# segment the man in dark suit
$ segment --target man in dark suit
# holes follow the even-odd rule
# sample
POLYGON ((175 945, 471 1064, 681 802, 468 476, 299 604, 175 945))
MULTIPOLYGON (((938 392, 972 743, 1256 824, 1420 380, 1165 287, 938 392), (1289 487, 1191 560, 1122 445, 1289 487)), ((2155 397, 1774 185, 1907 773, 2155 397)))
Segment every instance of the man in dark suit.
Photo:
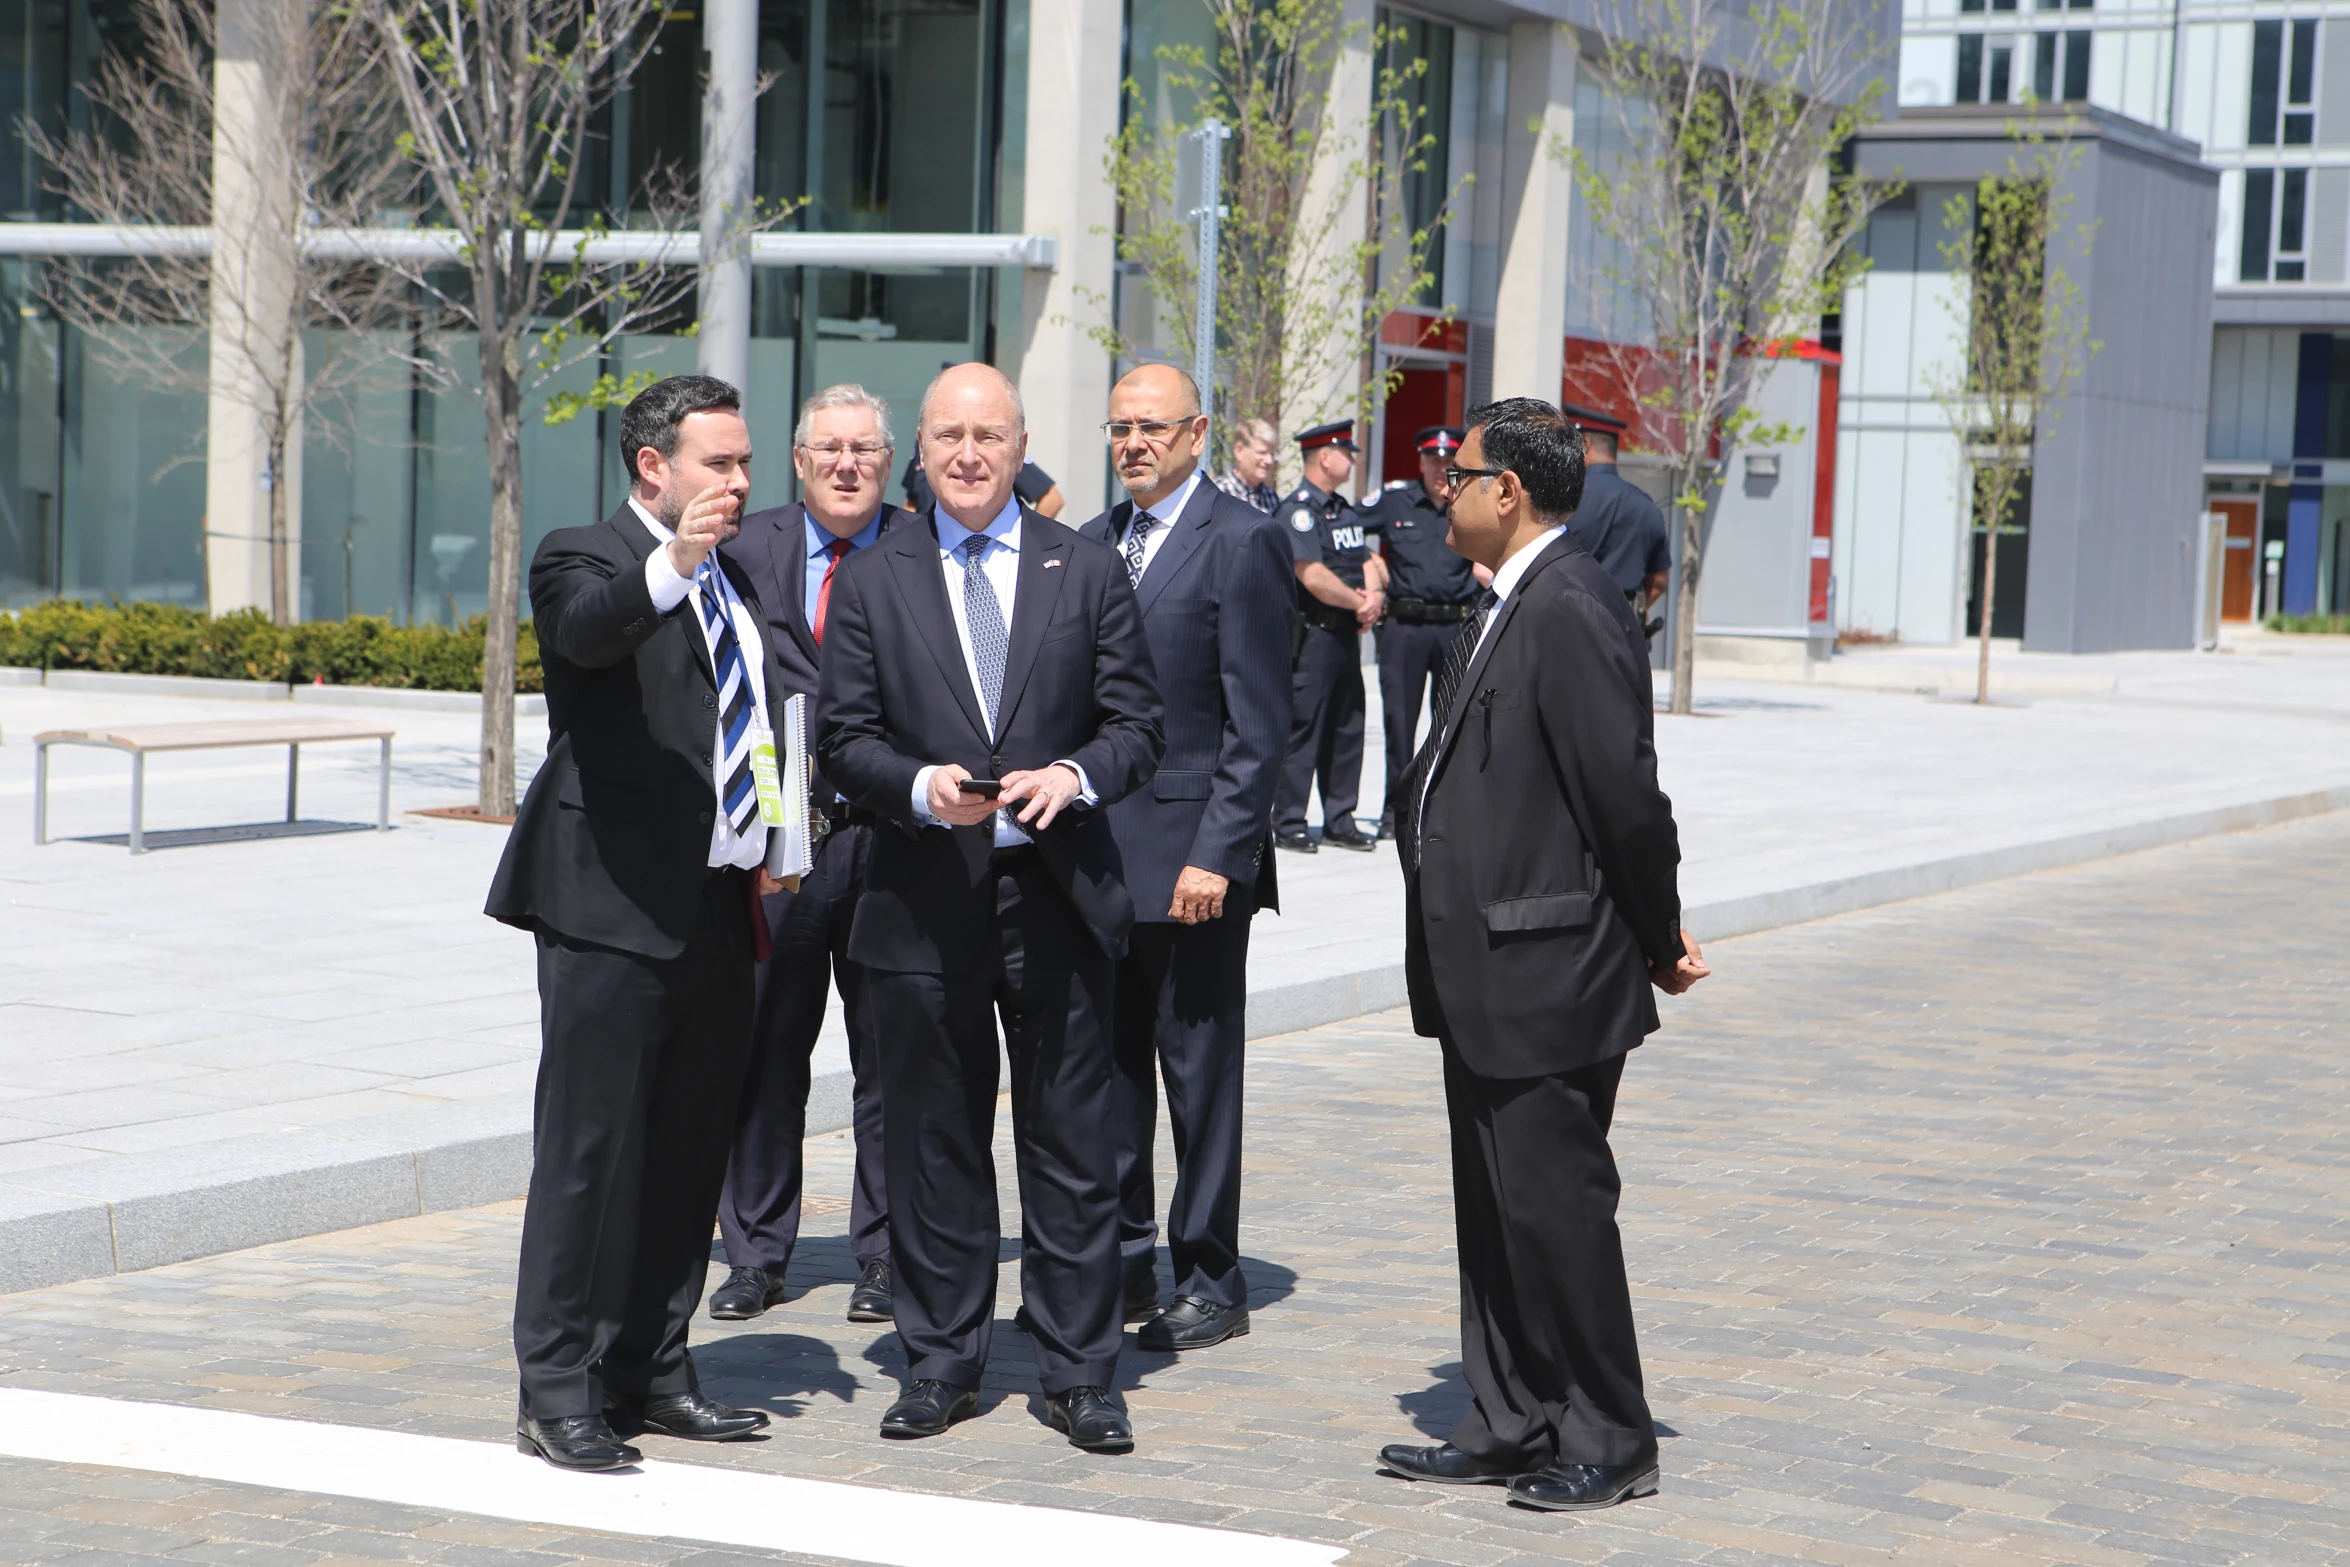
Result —
POLYGON ((1553 405, 1521 397, 1476 410, 1453 470, 1452 547, 1494 574, 1438 678, 1436 727, 1414 771, 1404 832, 1408 988, 1416 1031, 1440 1040, 1452 1141, 1465 1374, 1474 1402, 1445 1445, 1385 1448, 1382 1463, 1408 1480, 1506 1484, 1513 1501, 1554 1511, 1603 1507, 1657 1488, 1657 1447, 1642 1385, 1616 1215, 1620 1183, 1607 1135, 1626 1053, 1659 1025, 1650 985, 1678 995, 1707 972, 1679 923, 1677 827, 1656 778, 1649 662, 1629 605, 1565 525, 1582 489, 1581 436, 1553 405))
POLYGON ((602 525, 551 532, 532 561, 529 590, 545 671, 550 747, 517 815, 485 911, 536 935, 543 1050, 534 1103, 534 1156, 520 1248, 513 1335, 521 1379, 518 1446, 564 1468, 610 1469, 638 1461, 611 1422, 698 1441, 738 1439, 767 1424, 765 1414, 731 1409, 701 1395, 686 1338, 707 1275, 707 1251, 751 1029, 755 895, 779 886, 766 872, 765 805, 751 764, 788 690, 749 581, 715 552, 735 531, 753 454, 735 388, 709 376, 660 380, 627 405, 620 428, 634 486, 628 502, 602 525))
MULTIPOLYGON (((810 803, 824 831, 800 886, 763 899, 773 953, 759 968, 752 1054, 718 1216, 731 1274, 709 1299, 712 1318, 753 1319, 781 1299, 801 1219, 804 1142, 812 1057, 836 975, 849 1036, 855 1157, 848 1240, 861 1274, 846 1303, 849 1321, 889 1321, 892 1311, 878 1046, 865 1000, 865 974, 847 950, 870 844, 872 814, 847 805, 821 776, 811 778, 810 803)), ((724 554, 753 583, 790 690, 814 693, 833 586, 849 555, 869 547, 907 514, 883 502, 893 444, 886 404, 857 385, 835 385, 817 393, 801 408, 792 455, 805 501, 752 514, 724 554)))
POLYGON ((1107 429, 1119 477, 1131 498, 1086 525, 1083 535, 1118 550, 1137 599, 1165 707, 1166 751, 1153 782, 1109 809, 1138 921, 1117 972, 1115 1042, 1120 1131, 1120 1225, 1127 1321, 1145 1321, 1136 1342, 1153 1351, 1201 1349, 1249 1331, 1247 1288, 1238 1257, 1247 946, 1252 913, 1277 906, 1269 814, 1291 719, 1287 661, 1295 614, 1290 548, 1280 529, 1254 507, 1223 492, 1199 471, 1209 429, 1192 379, 1173 365, 1143 365, 1112 388, 1107 429), (1163 1072, 1177 1168, 1167 1222, 1174 1300, 1158 1314, 1153 1177, 1157 1084, 1163 1072))
POLYGON ((882 1421, 885 1437, 934 1436, 972 1413, 989 1354, 1000 1225, 992 1156, 1000 1013, 1008 1052, 1023 1216, 1022 1300, 1050 1422, 1082 1449, 1129 1451, 1132 1427, 1109 1395, 1122 1336, 1110 1028, 1113 971, 1134 919, 1104 806, 1147 781, 1163 750, 1160 704, 1128 577, 1116 555, 1016 502, 1012 488, 1027 442, 1017 390, 994 368, 973 363, 944 370, 926 394, 917 431, 937 507, 848 562, 834 589, 820 689, 817 758, 834 788, 879 818, 849 954, 870 970, 868 1002, 882 1047, 886 1160, 895 1314, 910 1384, 882 1421))

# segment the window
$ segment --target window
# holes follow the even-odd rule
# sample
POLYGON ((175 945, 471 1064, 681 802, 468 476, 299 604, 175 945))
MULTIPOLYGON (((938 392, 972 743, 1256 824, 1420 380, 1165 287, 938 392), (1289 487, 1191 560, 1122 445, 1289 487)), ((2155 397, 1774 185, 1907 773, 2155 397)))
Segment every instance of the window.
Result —
POLYGON ((1992 40, 1978 34, 1959 36, 1956 102, 2003 104, 2011 99, 2013 49, 2011 40, 2004 38, 1992 40))
POLYGON ((2310 145, 2313 139, 2316 62, 2318 24, 2316 20, 2280 21, 2254 22, 2253 58, 2249 100, 2248 143, 2255 146, 2310 145))
POLYGON ((1979 34, 1964 34, 1957 39, 1958 55, 1956 101, 1962 103, 1976 103, 1981 101, 1981 91, 1983 36, 1979 34))
POLYGON ((2034 37, 2034 71, 2033 94, 2041 102, 2078 101, 2087 98, 2092 34, 2086 31, 2072 31, 2064 33, 2041 33, 2034 37))
POLYGON ((2306 281, 2307 171, 2300 169, 2246 171, 2239 267, 2239 281, 2294 283, 2306 281))

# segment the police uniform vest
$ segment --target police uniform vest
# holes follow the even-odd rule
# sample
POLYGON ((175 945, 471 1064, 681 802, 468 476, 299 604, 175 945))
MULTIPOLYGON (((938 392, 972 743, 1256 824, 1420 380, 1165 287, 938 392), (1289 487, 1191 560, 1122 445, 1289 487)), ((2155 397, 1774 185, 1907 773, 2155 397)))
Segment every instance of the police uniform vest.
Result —
POLYGON ((1414 480, 1387 488, 1358 511, 1366 530, 1380 535, 1389 571, 1387 611, 1391 618, 1409 624, 1456 623, 1465 619, 1480 591, 1470 563, 1452 551, 1445 542, 1449 525, 1445 513, 1429 496, 1422 481, 1414 480))
MULTIPOLYGON (((1360 590, 1364 584, 1364 564, 1370 553, 1363 521, 1343 499, 1305 483, 1290 495, 1278 513, 1290 537, 1294 561, 1321 561, 1348 587, 1360 590)), ((1311 595, 1301 583, 1297 589, 1301 615, 1307 624, 1330 630, 1355 630, 1354 612, 1326 604, 1311 595)))

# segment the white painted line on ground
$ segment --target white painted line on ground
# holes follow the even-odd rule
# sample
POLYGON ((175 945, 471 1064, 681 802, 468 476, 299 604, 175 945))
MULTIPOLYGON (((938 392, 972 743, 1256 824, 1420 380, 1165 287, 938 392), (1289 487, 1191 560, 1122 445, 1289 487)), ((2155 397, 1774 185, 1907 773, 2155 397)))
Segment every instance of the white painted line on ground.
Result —
POLYGON ((639 1471, 602 1474, 564 1473, 502 1445, 178 1406, 0 1387, 0 1456, 130 1469, 616 1534, 681 1539, 903 1567, 1029 1567, 1040 1561, 1112 1562, 1129 1567, 1327 1567, 1347 1554, 1341 1546, 1076 1511, 962 1499, 650 1460, 639 1471))

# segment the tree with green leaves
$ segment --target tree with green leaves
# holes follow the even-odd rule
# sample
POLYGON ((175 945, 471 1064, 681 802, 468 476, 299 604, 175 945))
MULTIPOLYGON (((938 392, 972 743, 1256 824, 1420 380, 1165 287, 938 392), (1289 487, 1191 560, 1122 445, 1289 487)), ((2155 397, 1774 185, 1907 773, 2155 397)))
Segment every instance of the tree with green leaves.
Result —
POLYGON ((1601 18, 1600 48, 1584 62, 1601 86, 1609 123, 1576 136, 1615 145, 1603 154, 1581 145, 1554 149, 1575 171, 1578 196, 1597 239, 1573 280, 1598 314, 1615 322, 1604 352, 1621 390, 1643 413, 1627 442, 1662 455, 1671 470, 1679 540, 1672 662, 1672 712, 1692 711, 1695 635, 1706 520, 1718 498, 1723 467, 1716 454, 1744 442, 1778 445, 1800 432, 1763 425, 1749 404, 1779 345, 1812 334, 1867 262, 1849 248, 1872 207, 1893 191, 1847 179, 1833 167, 1840 149, 1878 113, 1889 48, 1876 11, 1839 0, 1626 0, 1601 18))
MULTIPOLYGON (((484 413, 491 495, 479 798, 483 815, 510 816, 515 803, 513 719, 523 523, 522 417, 525 400, 560 372, 602 354, 622 335, 674 318, 693 293, 697 210, 675 173, 660 170, 636 187, 630 212, 609 212, 584 197, 596 116, 658 43, 667 0, 353 0, 375 29, 405 119, 398 145, 413 163, 428 202, 419 222, 456 231, 457 266, 386 244, 371 259, 410 281, 428 314, 413 365, 435 384, 476 397, 484 413), (657 260, 591 260, 590 245, 617 223, 674 240, 657 260), (456 363, 454 333, 476 335, 475 374, 456 363), (570 225, 587 238, 559 246, 552 231, 570 225)), ((605 401, 629 389, 600 386, 605 401)))
MULTIPOLYGON (((1131 80, 1126 123, 1112 140, 1104 165, 1122 208, 1117 254, 1161 307, 1166 357, 1189 366, 1196 350, 1192 310, 1199 266, 1191 225, 1175 208, 1180 137, 1209 117, 1227 125, 1216 317, 1219 447, 1232 423, 1249 418, 1307 424, 1338 417, 1370 418, 1392 388, 1391 379, 1369 375, 1365 349, 1390 311, 1418 301, 1434 281, 1428 259, 1450 213, 1450 194, 1431 219, 1414 224, 1402 192, 1406 177, 1426 178, 1437 140, 1412 88, 1428 70, 1427 60, 1397 58, 1391 31, 1346 22, 1342 0, 1206 0, 1215 46, 1163 45, 1156 52, 1169 97, 1193 109, 1173 124, 1157 120, 1131 80), (1374 60, 1367 119, 1354 120, 1344 96, 1366 85, 1343 68, 1346 55, 1367 48, 1374 60)), ((1112 323, 1094 334, 1114 356, 1143 357, 1139 345, 1112 323)))
MULTIPOLYGON (((1989 702, 1991 637, 1997 588, 1998 539, 2025 533, 2014 517, 2038 446, 2055 423, 2062 397, 2102 345, 2089 337, 2079 288, 2051 247, 2065 232, 2073 195, 2063 187, 2081 152, 2069 141, 2072 121, 2063 121, 2053 138, 2032 118, 2010 125, 2023 153, 2010 156, 2005 174, 1987 175, 1945 202, 1942 258, 1952 274, 1967 281, 1961 363, 1931 375, 1930 383, 1963 447, 1961 484, 1968 494, 1970 522, 1983 540, 1979 585, 1977 703, 1989 702)), ((2085 258, 2094 240, 2094 224, 2081 224, 2069 236, 2074 254, 2085 258)))

